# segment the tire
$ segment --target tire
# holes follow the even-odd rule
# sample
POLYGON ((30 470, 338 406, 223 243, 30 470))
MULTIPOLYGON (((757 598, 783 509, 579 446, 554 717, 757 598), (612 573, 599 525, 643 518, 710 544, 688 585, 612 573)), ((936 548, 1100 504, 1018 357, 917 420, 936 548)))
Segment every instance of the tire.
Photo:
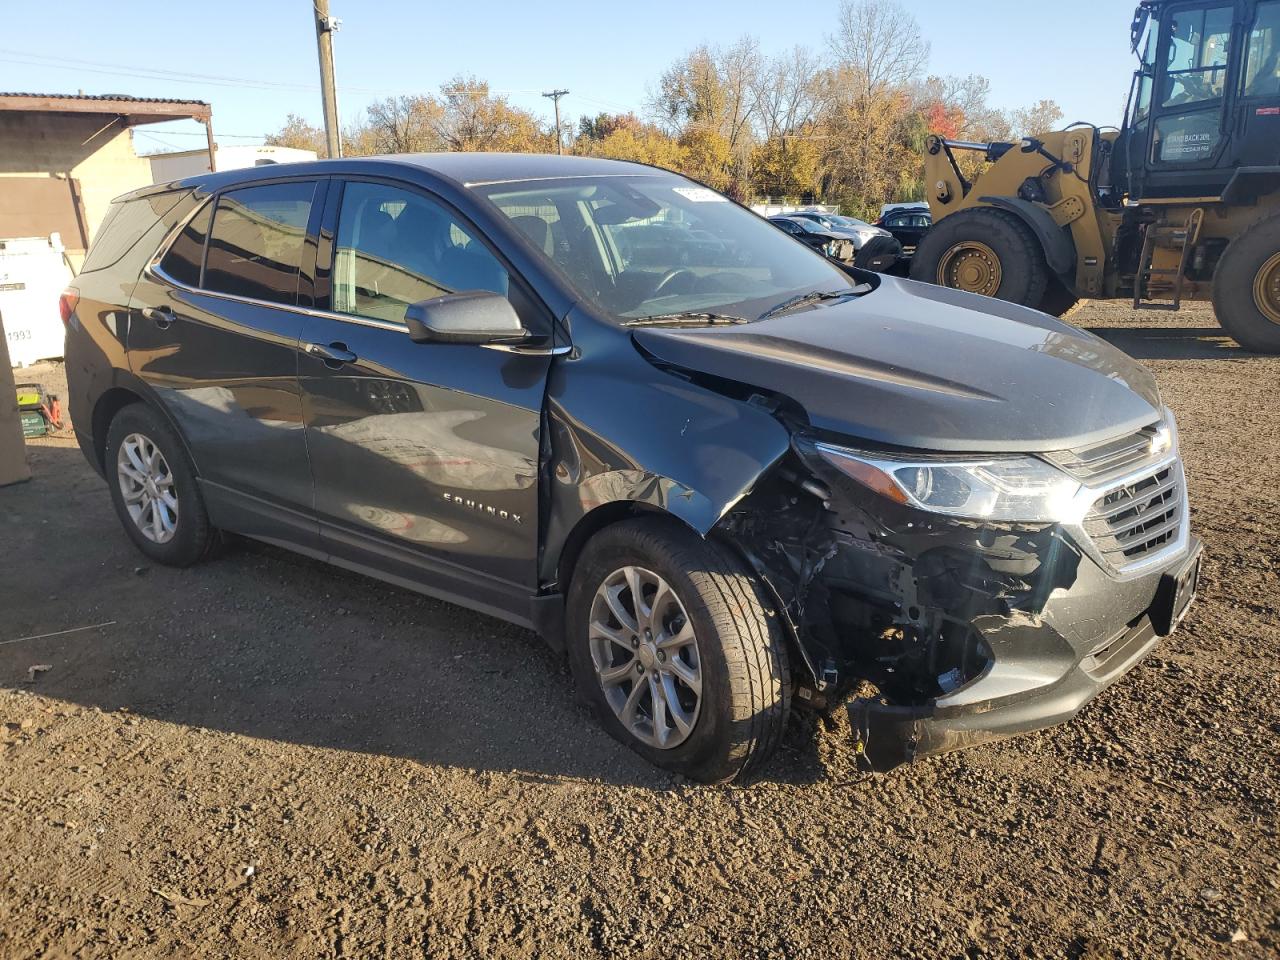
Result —
POLYGON ((778 615, 771 609, 758 581, 741 560, 724 546, 704 540, 673 519, 641 518, 610 525, 589 541, 576 566, 567 603, 568 654, 578 692, 610 734, 659 767, 708 783, 740 779, 761 765, 778 746, 789 714, 791 687, 786 645, 778 615), (643 617, 637 618, 630 583, 638 582, 657 620, 652 641, 645 640, 643 617), (635 630, 610 613, 601 588, 612 590, 635 630), (671 644, 689 633, 684 627, 692 627, 693 647, 669 646, 670 658, 659 662, 663 637, 671 644), (622 674, 608 693, 596 665, 622 674), (693 688, 679 678, 692 673, 699 679, 700 696, 692 700, 693 688), (649 577, 668 585, 676 604, 657 599, 662 590, 649 577), (653 709, 655 684, 666 692, 660 712, 653 709), (602 626, 622 639, 611 641, 603 636, 602 626), (677 713, 683 713, 688 733, 676 721, 677 713), (630 723, 622 719, 634 699, 630 723), (673 709, 665 705, 673 694, 678 701, 673 709), (637 570, 635 582, 626 575, 628 569, 637 570), (668 738, 666 746, 659 743, 664 730, 668 738))
POLYGON ((920 242, 913 257, 910 272, 911 279, 967 290, 1038 309, 1045 296, 1050 274, 1040 243, 1030 229, 1013 214, 991 208, 975 208, 953 214, 934 224, 920 242), (970 282, 945 282, 945 275, 956 269, 968 258, 972 258, 973 275, 970 282), (984 249, 965 246, 979 243, 984 249))
POLYGON ((1212 301, 1219 325, 1242 346, 1250 350, 1266 353, 1280 353, 1280 216, 1273 216, 1250 226, 1227 246, 1214 274, 1212 292, 1212 301))
POLYGON ((1038 309, 1045 313, 1064 319, 1074 312, 1080 301, 1057 277, 1049 276, 1046 291, 1040 302, 1038 309))
POLYGON ((895 238, 876 236, 867 241, 857 252, 852 260, 855 267, 878 272, 889 272, 895 267, 901 257, 902 251, 901 245, 895 238))
POLYGON ((106 438, 104 465, 113 504, 127 534, 141 552, 154 562, 177 567, 189 566, 207 557, 217 541, 217 532, 210 524, 194 469, 183 445, 172 429, 156 411, 141 402, 122 407, 111 421, 106 438), (149 459, 153 464, 152 487, 138 481, 140 460, 144 467, 149 459), (163 504, 156 504, 154 494, 168 494, 163 504), (159 456, 156 460, 148 458, 145 453, 153 448, 159 456), (132 503, 126 501, 126 485, 133 491, 132 503), (133 471, 127 472, 120 466, 122 459, 133 471), (156 521, 156 505, 162 520, 156 521), (170 500, 176 504, 176 511, 169 504, 170 500))

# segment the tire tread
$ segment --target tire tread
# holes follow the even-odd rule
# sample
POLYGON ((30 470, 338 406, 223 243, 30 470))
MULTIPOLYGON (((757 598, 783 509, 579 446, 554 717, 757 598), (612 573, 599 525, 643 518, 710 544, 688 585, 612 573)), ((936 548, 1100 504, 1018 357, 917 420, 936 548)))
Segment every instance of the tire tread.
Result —
MULTIPOLYGON (((587 548, 590 552, 594 543, 625 542, 641 553, 662 558, 684 572, 694 584, 696 596, 680 596, 687 609, 700 605, 722 640, 720 648, 732 689, 746 695, 730 698, 729 743, 715 764, 689 773, 709 783, 742 780, 759 768, 779 746, 790 710, 791 680, 785 641, 780 620, 748 567, 729 547, 712 539, 704 540, 675 520, 639 518, 619 522, 601 532, 587 548)), ((590 565, 579 563, 579 571, 590 565)))

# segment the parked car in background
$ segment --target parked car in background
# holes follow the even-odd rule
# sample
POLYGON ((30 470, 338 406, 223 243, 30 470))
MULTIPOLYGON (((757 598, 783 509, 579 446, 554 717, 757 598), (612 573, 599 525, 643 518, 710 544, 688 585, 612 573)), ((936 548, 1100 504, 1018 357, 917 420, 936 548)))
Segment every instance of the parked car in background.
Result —
POLYGON ((906 254, 910 255, 932 224, 932 217, 927 207, 922 208, 902 208, 890 211, 878 220, 877 224, 892 234, 900 243, 906 254))
POLYGON ((851 262, 857 251, 857 244, 854 238, 814 220, 787 215, 782 215, 768 218, 773 225, 825 255, 838 260, 851 262))
POLYGON ((693 228, 682 222, 655 221, 644 223, 620 225, 614 236, 614 242, 620 257, 630 265, 642 267, 666 263, 672 249, 677 250, 686 263, 694 262, 724 264, 727 248, 726 242, 709 231, 693 228))
POLYGON ((857 249, 861 249, 866 243, 877 237, 887 237, 891 235, 887 230, 856 218, 817 211, 798 211, 787 216, 806 219, 821 224, 829 229, 851 237, 854 241, 857 249))
POLYGON ((838 261, 864 269, 885 273, 902 273, 901 246, 888 232, 854 219, 825 214, 820 219, 811 215, 789 214, 769 218, 775 225, 838 261))
MULTIPOLYGON (((1198 563, 1174 421, 1149 370, 1093 335, 1015 304, 832 264, 711 189, 649 166, 583 157, 463 153, 311 162, 205 175, 119 198, 62 301, 70 407, 80 449, 104 478, 125 533, 151 561, 186 567, 206 557, 224 530, 250 536, 531 628, 567 654, 579 692, 611 734, 660 766, 706 781, 735 779, 759 765, 779 744, 793 703, 848 711, 864 757, 883 766, 1065 721, 1172 632, 1194 595, 1198 563), (674 222, 663 261, 625 259, 619 238, 642 225, 674 222)), ((513 709, 499 676, 474 694, 491 710, 513 709)))

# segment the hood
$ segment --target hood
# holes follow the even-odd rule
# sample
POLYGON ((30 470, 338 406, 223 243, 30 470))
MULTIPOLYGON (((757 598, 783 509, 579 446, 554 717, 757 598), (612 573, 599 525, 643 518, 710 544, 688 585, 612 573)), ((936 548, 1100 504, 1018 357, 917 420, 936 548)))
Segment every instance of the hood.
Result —
POLYGON ((882 275, 878 290, 862 297, 739 326, 695 328, 640 328, 631 334, 642 349, 662 362, 786 395, 804 408, 813 428, 875 443, 925 450, 979 452, 1040 452, 1072 448, 1140 429, 1160 417, 1161 405, 1154 378, 1143 366, 1099 338, 1039 312, 1005 302, 882 275))

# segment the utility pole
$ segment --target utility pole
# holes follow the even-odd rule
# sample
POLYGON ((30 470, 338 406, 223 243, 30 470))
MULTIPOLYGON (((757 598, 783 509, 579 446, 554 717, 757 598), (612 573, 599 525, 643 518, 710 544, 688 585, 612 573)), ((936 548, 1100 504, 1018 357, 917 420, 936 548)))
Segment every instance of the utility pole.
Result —
POLYGON ((553 100, 554 104, 557 145, 557 154, 562 154, 562 136, 559 103, 561 97, 569 93, 568 89, 556 89, 549 92, 544 92, 542 95, 553 100))
POLYGON ((309 0, 313 5, 318 53, 324 118, 328 154, 330 158, 338 158, 342 156, 341 148, 333 53, 332 34, 339 28, 341 21, 329 15, 329 0, 309 0))

